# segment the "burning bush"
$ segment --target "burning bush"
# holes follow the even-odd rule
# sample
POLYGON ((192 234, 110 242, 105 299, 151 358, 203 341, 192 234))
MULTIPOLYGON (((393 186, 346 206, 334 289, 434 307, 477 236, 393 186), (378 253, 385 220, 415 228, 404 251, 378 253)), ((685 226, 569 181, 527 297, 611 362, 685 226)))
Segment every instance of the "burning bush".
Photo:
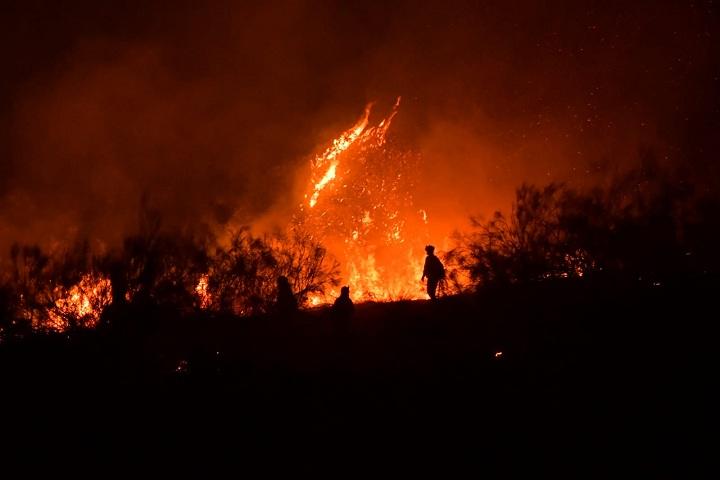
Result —
POLYGON ((136 303, 146 302, 169 305, 187 312, 200 305, 193 291, 199 280, 210 268, 209 251, 213 240, 212 236, 200 230, 162 229, 160 214, 149 206, 147 201, 144 197, 141 204, 138 233, 126 238, 121 249, 107 254, 102 259, 102 266, 112 280, 114 302, 132 301, 136 303))
POLYGON ((300 304, 306 303, 310 295, 324 293, 327 287, 337 285, 337 263, 329 258, 325 249, 309 235, 295 229, 288 235, 253 237, 247 228, 240 229, 233 237, 228 247, 217 246, 211 255, 208 243, 188 234, 160 232, 158 227, 126 239, 122 249, 100 256, 93 256, 86 244, 78 244, 63 252, 49 254, 34 246, 14 246, 11 253, 12 266, 0 289, 0 302, 3 332, 19 329, 25 323, 30 329, 59 331, 96 326, 104 309, 113 302, 143 305, 166 305, 186 314, 198 308, 248 315, 270 312, 276 295, 276 281, 281 274, 289 279, 300 304))
POLYGON ((61 330, 96 326, 103 308, 111 302, 110 280, 99 271, 86 242, 54 255, 45 254, 38 246, 13 246, 11 250, 12 264, 8 289, 16 299, 15 308, 11 309, 12 322, 26 323, 36 330, 61 330))

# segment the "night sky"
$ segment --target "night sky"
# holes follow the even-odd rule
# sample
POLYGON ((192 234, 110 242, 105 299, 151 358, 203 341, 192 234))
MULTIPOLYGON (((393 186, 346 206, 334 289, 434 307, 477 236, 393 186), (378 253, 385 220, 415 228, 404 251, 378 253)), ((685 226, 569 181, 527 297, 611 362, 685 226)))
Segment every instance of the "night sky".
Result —
POLYGON ((709 1, 687 2, 360 2, 207 2, 173 1, 57 2, 24 0, 0 5, 0 46, 4 72, 0 77, 0 249, 15 241, 50 243, 80 235, 111 244, 135 227, 142 195, 161 211, 166 225, 224 225, 231 217, 249 222, 295 200, 297 180, 306 174, 309 157, 357 119, 367 101, 376 101, 376 116, 386 115, 398 95, 404 98, 392 131, 395 142, 422 154, 424 180, 417 193, 433 218, 457 224, 468 215, 509 207, 513 189, 523 182, 567 181, 580 187, 596 184, 618 171, 635 166, 643 155, 653 154, 660 162, 682 170, 703 190, 717 187, 720 120, 720 49, 717 5, 709 1))

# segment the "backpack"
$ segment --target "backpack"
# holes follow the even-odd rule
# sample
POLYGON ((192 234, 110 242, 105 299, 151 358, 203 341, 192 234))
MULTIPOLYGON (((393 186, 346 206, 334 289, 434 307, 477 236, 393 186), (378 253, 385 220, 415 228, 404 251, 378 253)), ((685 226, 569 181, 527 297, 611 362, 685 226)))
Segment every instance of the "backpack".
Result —
POLYGON ((435 256, 431 256, 431 261, 430 268, 434 278, 442 279, 445 278, 445 270, 443 265, 439 258, 435 256))

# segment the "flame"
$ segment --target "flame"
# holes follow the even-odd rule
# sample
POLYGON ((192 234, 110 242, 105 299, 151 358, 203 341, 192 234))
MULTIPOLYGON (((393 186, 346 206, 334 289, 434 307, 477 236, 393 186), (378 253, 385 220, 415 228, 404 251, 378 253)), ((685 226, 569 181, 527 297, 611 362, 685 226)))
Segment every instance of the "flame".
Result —
POLYGON ((424 209, 420 209, 418 212, 421 216, 425 224, 428 224, 428 217, 426 212, 424 209))
POLYGON ((309 202, 309 205, 311 208, 315 206, 320 192, 329 182, 335 178, 336 172, 337 162, 332 163, 323 177, 315 186, 315 190, 309 202))
POLYGON ((104 308, 111 303, 112 299, 110 278, 89 273, 83 276, 79 282, 68 289, 61 287, 55 287, 54 292, 57 297, 52 308, 48 309, 48 327, 57 330, 64 330, 68 325, 70 319, 82 322, 86 326, 93 326, 97 324, 104 308))
MULTIPOLYGON (((300 207, 299 217, 304 226, 327 246, 331 254, 340 260, 344 284, 349 285, 352 299, 382 301, 425 298, 424 288, 420 283, 424 258, 423 248, 427 241, 428 218, 425 209, 415 207, 413 176, 418 156, 411 151, 388 144, 387 133, 400 108, 399 96, 389 115, 374 126, 370 125, 370 115, 373 104, 368 104, 355 124, 332 141, 330 146, 311 161, 311 180, 306 196, 308 208, 300 207)), ((308 298, 311 305, 330 303, 339 292, 330 292, 327 296, 315 294, 308 298)))
POLYGON ((197 284, 195 288, 195 293, 199 301, 199 305, 201 309, 206 309, 210 307, 212 302, 212 298, 208 290, 208 286, 209 276, 208 274, 201 275, 197 284))
POLYGON ((338 156, 349 148, 361 135, 367 126, 372 104, 368 104, 359 120, 350 128, 333 141, 331 146, 327 148, 323 154, 317 156, 313 163, 314 169, 322 169, 325 165, 329 165, 326 172, 319 181, 315 183, 313 192, 309 202, 309 207, 312 208, 317 204, 318 196, 328 183, 336 178, 336 170, 339 161, 338 156))

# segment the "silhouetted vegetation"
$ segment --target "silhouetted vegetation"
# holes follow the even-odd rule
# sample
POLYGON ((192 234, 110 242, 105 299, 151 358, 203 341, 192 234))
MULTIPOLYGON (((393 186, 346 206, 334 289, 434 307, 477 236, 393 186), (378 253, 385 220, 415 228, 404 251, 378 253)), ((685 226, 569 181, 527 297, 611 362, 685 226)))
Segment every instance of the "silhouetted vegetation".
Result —
POLYGON ((709 397, 717 324, 709 314, 717 287, 718 205, 702 192, 693 192, 666 172, 647 166, 590 191, 577 191, 558 184, 519 187, 512 213, 477 222, 445 260, 450 280, 470 279, 477 292, 431 301, 352 304, 347 286, 334 306, 300 311, 279 308, 278 277, 300 307, 309 296, 337 283, 337 266, 317 240, 299 230, 261 237, 242 227, 225 242, 195 231, 163 229, 159 216, 144 208, 138 231, 114 250, 96 254, 83 242, 49 253, 35 246, 14 246, 0 282, 0 376, 10 419, 3 427, 12 435, 42 438, 69 431, 81 439, 66 443, 66 434, 38 448, 79 449, 85 452, 154 455, 161 449, 194 456, 202 448, 239 455, 232 438, 269 446, 276 456, 278 438, 294 434, 289 451, 304 447, 313 434, 347 455, 351 442, 370 436, 370 445, 383 445, 395 460, 402 447, 416 463, 418 456, 437 459, 444 448, 457 466, 476 460, 477 452, 523 457, 501 467, 521 470, 526 457, 564 466, 581 478, 590 464, 594 474, 632 465, 644 473, 685 472, 686 463, 673 461, 674 448, 713 433, 692 434, 687 417, 703 427, 711 404, 709 397))
POLYGON ((661 169, 650 158, 640 168, 617 177, 604 186, 585 191, 576 190, 562 184, 553 183, 543 187, 523 184, 517 191, 515 201, 509 216, 497 211, 489 220, 472 219, 472 232, 457 235, 458 246, 448 254, 448 261, 456 267, 449 277, 458 283, 463 276, 469 277, 474 285, 521 283, 552 278, 608 278, 655 283, 674 280, 679 276, 700 275, 718 271, 717 250, 709 240, 718 236, 718 205, 702 192, 697 192, 673 172, 661 169))
POLYGON ((278 277, 287 277, 298 304, 303 305, 311 293, 323 293, 327 287, 338 285, 338 264, 328 257, 326 249, 308 234, 295 230, 288 235, 279 233, 272 236, 256 237, 251 234, 248 228, 243 228, 232 236, 229 248, 217 247, 212 259, 208 284, 213 310, 249 314, 268 313, 271 309, 276 297, 278 277))
MULTIPOLYGON (((4 335, 42 329, 71 330, 96 326, 99 314, 109 304, 157 305, 189 315, 201 309, 209 312, 250 315, 271 313, 277 297, 277 278, 286 276, 299 306, 305 305, 309 296, 338 285, 338 265, 315 238, 296 227, 285 233, 256 236, 246 227, 233 232, 227 242, 220 243, 208 232, 162 228, 160 216, 142 202, 137 234, 127 237, 120 248, 100 253, 93 252, 87 242, 79 242, 61 250, 46 252, 32 245, 13 245, 3 274, 0 302, 4 335), (84 308, 71 308, 71 300, 85 302, 84 308)), ((472 219, 472 231, 458 235, 457 247, 447 254, 448 276, 439 287, 444 294, 462 291, 469 286, 505 285, 568 278, 660 284, 688 277, 717 274, 720 261, 718 252, 720 207, 709 192, 693 190, 678 172, 660 168, 648 153, 641 167, 616 177, 603 186, 581 191, 556 182, 542 187, 525 184, 518 188, 510 215, 497 212, 488 220, 472 219)))
MULTIPOLYGON (((4 273, 0 298, 4 333, 86 328, 95 326, 102 311, 111 304, 118 308, 124 304, 170 308, 183 315, 189 315, 201 309, 212 312, 245 315, 269 313, 276 298, 276 280, 280 275, 288 278, 297 303, 304 306, 309 294, 323 293, 325 289, 338 284, 338 266, 322 246, 310 236, 298 230, 259 237, 252 235, 247 227, 232 234, 228 245, 221 245, 211 235, 188 231, 163 229, 158 215, 143 205, 137 234, 127 237, 120 248, 99 254, 91 251, 86 241, 55 252, 45 252, 40 247, 15 245, 11 248, 9 268, 4 273)), ((112 315, 103 317, 108 322, 112 315)))

